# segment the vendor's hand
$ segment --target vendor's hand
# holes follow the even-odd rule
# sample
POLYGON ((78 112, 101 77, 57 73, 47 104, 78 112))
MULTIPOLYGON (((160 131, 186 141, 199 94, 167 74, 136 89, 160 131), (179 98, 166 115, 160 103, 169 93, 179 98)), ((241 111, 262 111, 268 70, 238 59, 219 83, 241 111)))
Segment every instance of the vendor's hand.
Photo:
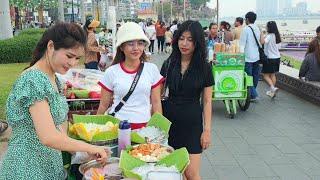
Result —
POLYGON ((109 158, 111 154, 110 150, 105 147, 101 146, 94 146, 92 150, 92 152, 90 152, 90 155, 93 155, 97 161, 106 161, 107 159, 108 158, 109 158))
POLYGON ((99 51, 103 54, 107 54, 108 52, 108 48, 102 47, 101 46, 101 51, 99 51))
POLYGON ((202 148, 205 150, 206 149, 210 146, 211 142, 211 134, 210 130, 204 130, 201 135, 201 140, 200 138, 202 148))

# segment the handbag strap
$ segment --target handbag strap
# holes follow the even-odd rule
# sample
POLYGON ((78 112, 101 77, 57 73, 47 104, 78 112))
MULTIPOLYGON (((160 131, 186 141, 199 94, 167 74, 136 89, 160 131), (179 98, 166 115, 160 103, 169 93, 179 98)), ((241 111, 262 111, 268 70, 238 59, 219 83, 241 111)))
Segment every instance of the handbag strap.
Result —
POLYGON ((248 26, 251 30, 255 39, 257 45, 259 49, 261 48, 259 44, 255 34, 252 27, 250 26, 248 26))
POLYGON ((135 89, 135 88, 137 85, 143 70, 144 64, 144 63, 142 60, 139 68, 136 74, 129 90, 127 94, 126 94, 115 108, 114 112, 110 114, 110 115, 114 116, 116 112, 117 113, 122 108, 125 103, 129 98, 135 89))

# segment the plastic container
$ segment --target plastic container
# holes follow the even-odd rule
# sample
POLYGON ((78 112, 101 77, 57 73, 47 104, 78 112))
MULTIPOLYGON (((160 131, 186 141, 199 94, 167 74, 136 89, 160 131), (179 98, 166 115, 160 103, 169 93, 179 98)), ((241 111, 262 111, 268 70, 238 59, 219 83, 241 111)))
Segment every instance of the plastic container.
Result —
POLYGON ((131 145, 131 130, 130 123, 126 120, 122 121, 121 121, 119 125, 118 138, 118 156, 120 156, 121 149, 122 150, 126 149, 126 147, 131 145))
POLYGON ((214 47, 214 42, 211 40, 209 40, 207 48, 208 48, 208 60, 211 61, 213 60, 214 56, 214 49, 213 51, 214 47))

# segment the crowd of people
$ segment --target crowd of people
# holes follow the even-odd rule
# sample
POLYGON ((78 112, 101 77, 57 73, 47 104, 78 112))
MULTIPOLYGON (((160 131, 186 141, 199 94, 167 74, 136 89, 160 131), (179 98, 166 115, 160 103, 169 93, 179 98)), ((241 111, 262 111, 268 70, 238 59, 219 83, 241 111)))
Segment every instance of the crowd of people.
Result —
MULTIPOLYGON (((105 70, 104 76, 99 82, 101 89, 101 99, 97 114, 110 114, 120 119, 129 121, 132 129, 139 129, 145 126, 153 113, 161 113, 172 122, 169 134, 168 144, 174 148, 186 147, 189 153, 190 162, 184 174, 187 180, 200 180, 201 153, 211 145, 212 119, 212 91, 214 82, 210 64, 207 59, 207 40, 226 43, 236 40, 240 42, 240 51, 245 54, 245 72, 252 77, 254 86, 249 88, 252 101, 256 101, 260 98, 257 89, 260 72, 270 87, 265 93, 273 98, 277 95, 276 78, 275 73, 279 72, 280 59, 279 46, 281 38, 275 21, 269 21, 266 26, 266 34, 263 34, 255 23, 257 16, 254 12, 248 12, 244 19, 239 17, 234 21, 235 29, 231 31, 231 25, 224 21, 219 24, 211 23, 208 31, 204 31, 200 23, 196 21, 189 20, 179 24, 175 20, 171 26, 167 26, 161 21, 154 22, 149 21, 146 26, 132 22, 122 24, 117 31, 115 57, 110 67, 105 70), (146 49, 154 54, 154 43, 157 39, 158 53, 166 52, 171 54, 163 64, 160 72, 154 64, 147 62, 146 49), (265 54, 267 58, 261 62, 261 53, 265 54), (264 44, 264 52, 258 51, 264 44), (124 99, 125 95, 130 98, 124 99)), ((33 60, 16 81, 9 95, 7 103, 7 120, 12 129, 12 135, 0 169, 1 174, 0 179, 63 179, 63 169, 61 151, 78 152, 86 152, 99 161, 105 160, 111 154, 103 147, 96 146, 69 138, 61 126, 66 119, 68 107, 65 97, 61 93, 62 85, 54 73, 65 74, 71 68, 75 67, 78 63, 80 58, 85 57, 85 68, 92 69, 97 69, 98 63, 98 53, 108 51, 99 45, 95 37, 95 28, 99 26, 99 22, 93 19, 88 19, 83 27, 70 23, 57 23, 49 28, 44 34, 38 43, 34 51, 33 60)), ((318 36, 310 44, 300 72, 301 77, 311 80, 319 75, 320 57, 319 51, 320 37, 318 28, 318 36)))

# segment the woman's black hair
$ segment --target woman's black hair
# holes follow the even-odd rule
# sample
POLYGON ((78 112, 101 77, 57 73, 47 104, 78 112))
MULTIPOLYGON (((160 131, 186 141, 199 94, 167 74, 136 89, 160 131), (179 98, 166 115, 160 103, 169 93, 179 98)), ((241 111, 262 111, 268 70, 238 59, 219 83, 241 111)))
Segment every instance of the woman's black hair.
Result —
POLYGON ((171 63, 168 69, 168 80, 168 85, 172 88, 178 88, 179 83, 176 77, 180 75, 181 65, 181 53, 179 49, 178 42, 183 33, 189 31, 191 34, 193 42, 195 47, 191 61, 187 72, 190 70, 195 71, 195 75, 196 83, 201 83, 205 76, 206 54, 205 39, 203 30, 201 24, 197 21, 188 20, 182 23, 179 27, 174 34, 172 48, 172 52, 167 61, 171 63))
POLYGON ((271 21, 267 22, 267 32, 270 33, 274 33, 276 38, 276 44, 280 43, 281 41, 281 39, 279 31, 277 27, 277 25, 275 21, 271 21))
POLYGON ((42 37, 38 42, 36 47, 33 52, 33 59, 28 68, 32 66, 44 56, 47 49, 47 45, 50 40, 53 41, 54 49, 54 50, 58 50, 62 48, 67 49, 73 48, 79 46, 86 47, 87 37, 85 33, 82 28, 78 25, 74 23, 67 23, 61 22, 54 25, 45 31, 42 37))

